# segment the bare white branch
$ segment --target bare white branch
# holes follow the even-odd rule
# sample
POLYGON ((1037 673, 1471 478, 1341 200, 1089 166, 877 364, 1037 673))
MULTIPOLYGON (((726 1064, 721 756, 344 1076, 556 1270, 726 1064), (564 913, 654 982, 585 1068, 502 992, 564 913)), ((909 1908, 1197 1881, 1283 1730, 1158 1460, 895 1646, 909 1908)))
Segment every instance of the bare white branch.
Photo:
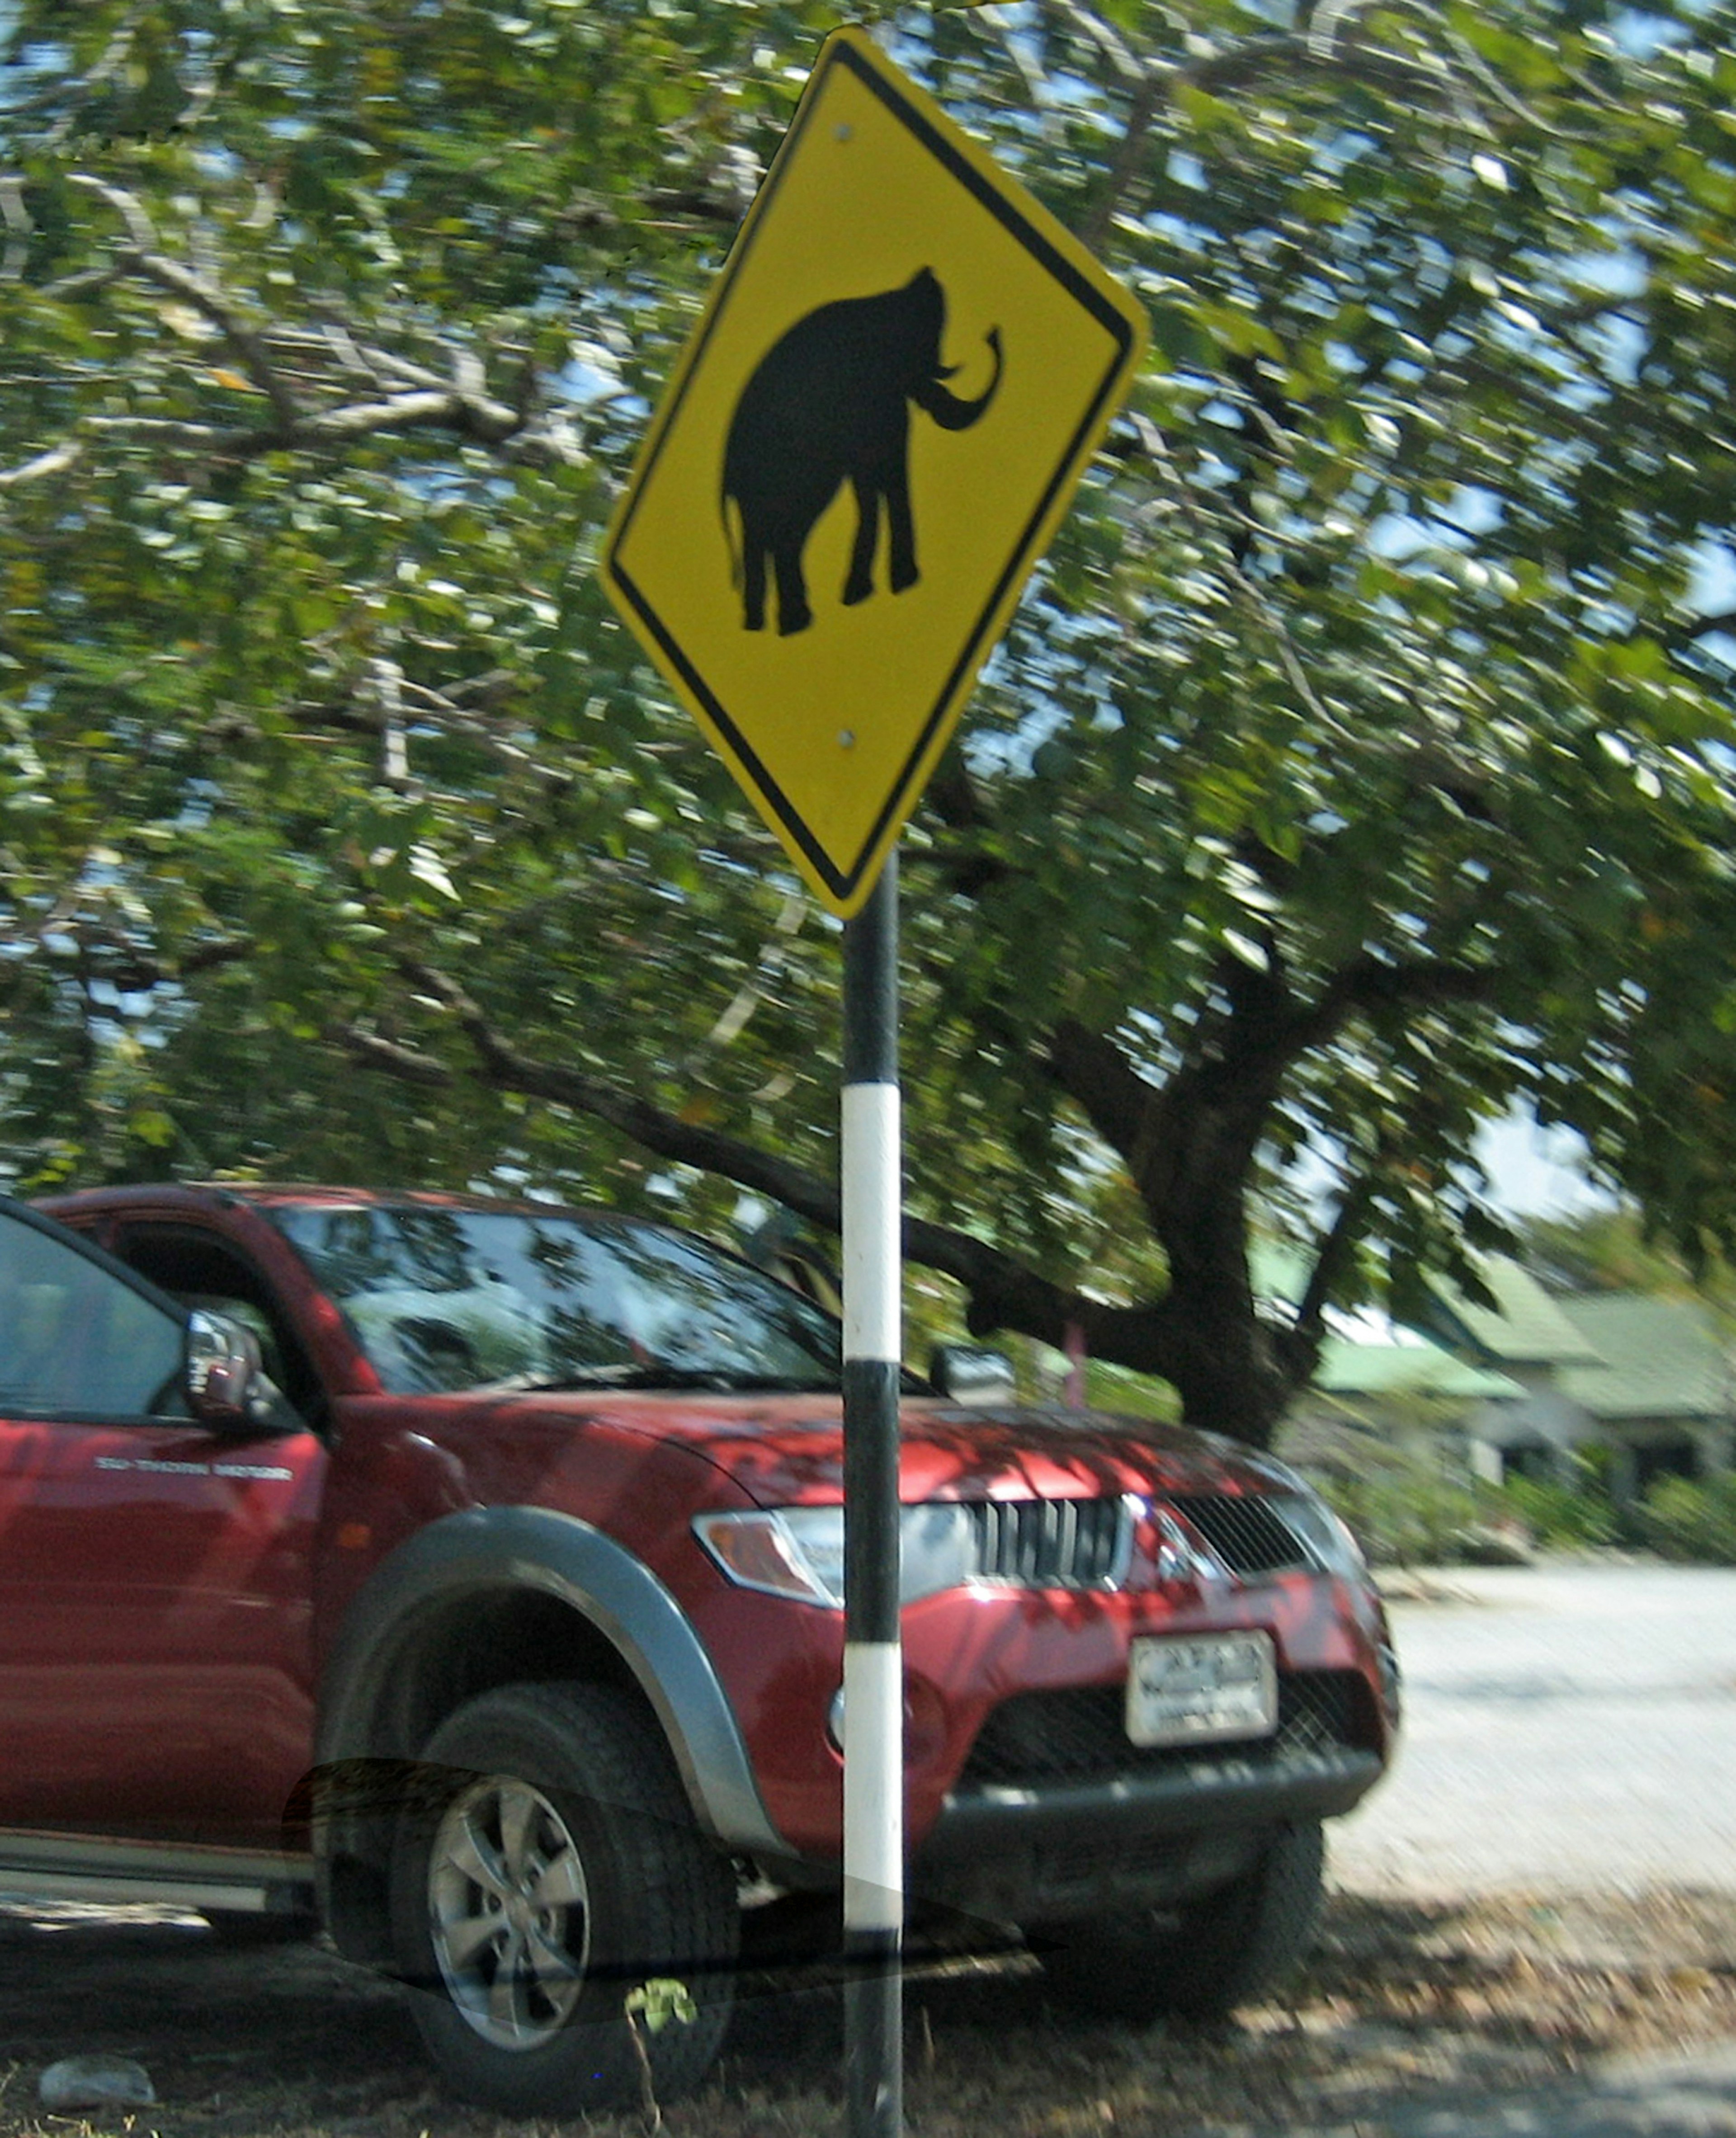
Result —
POLYGON ((16 281, 23 271, 32 222, 24 203, 22 177, 16 173, 0 173, 0 220, 3 220, 7 237, 3 256, 0 256, 0 278, 16 281))
POLYGON ((0 471, 0 489, 5 489, 51 476, 73 466, 82 455, 83 448, 79 441, 67 440, 17 467, 0 471))
POLYGON ((69 174, 68 183, 95 193, 120 214, 125 223, 134 247, 142 251, 154 252, 159 242, 155 229, 139 203, 130 194, 87 173, 77 172, 69 174))

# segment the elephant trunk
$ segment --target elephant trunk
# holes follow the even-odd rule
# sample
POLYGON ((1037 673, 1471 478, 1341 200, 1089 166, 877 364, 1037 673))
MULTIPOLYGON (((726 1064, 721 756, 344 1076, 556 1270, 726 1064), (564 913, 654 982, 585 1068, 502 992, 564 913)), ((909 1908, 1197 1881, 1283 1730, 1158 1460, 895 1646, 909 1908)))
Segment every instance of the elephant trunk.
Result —
POLYGON ((943 429, 955 432, 971 427, 986 412, 1000 385, 1003 364, 1000 335, 998 328, 989 330, 986 339, 993 355, 995 370, 982 394, 969 401, 955 395, 936 378, 923 379, 912 389, 912 399, 943 429))

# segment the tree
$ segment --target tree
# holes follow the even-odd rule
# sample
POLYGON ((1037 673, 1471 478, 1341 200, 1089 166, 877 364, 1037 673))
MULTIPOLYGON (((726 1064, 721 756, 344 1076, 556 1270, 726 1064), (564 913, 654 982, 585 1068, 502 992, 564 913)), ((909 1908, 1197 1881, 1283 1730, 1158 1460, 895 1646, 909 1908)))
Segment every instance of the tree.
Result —
POLYGON ((1648 1234, 1641 1215, 1629 1205, 1615 1205, 1562 1215, 1527 1218, 1520 1228, 1523 1257, 1533 1275, 1551 1291, 1567 1294, 1636 1293, 1699 1301, 1730 1326, 1734 1314, 1729 1270, 1721 1262, 1695 1272, 1665 1239, 1648 1234))
MULTIPOLYGON (((1153 320, 1150 368, 987 676, 905 846, 912 1256, 957 1281, 973 1330, 1015 1329, 1173 1380, 1190 1414, 1264 1442, 1314 1364, 1325 1303, 1377 1281, 1397 1296, 1501 1235, 1472 1139, 1516 1101, 1585 1135, 1597 1167, 1694 1256, 1731 1242, 1736 956, 1727 563, 1736 495, 1736 149, 1729 8, 1632 12, 1594 0, 1298 7, 1029 0, 986 13, 892 15, 899 56, 1132 283, 1153 320), (1247 1265, 1252 1213, 1276 1203, 1315 1272, 1293 1314, 1256 1302, 1247 1265)), ((36 5, 13 32, 0 303, 0 572, 6 575, 6 1075, 16 1174, 240 1166, 588 1181, 624 1198, 672 1188, 715 1218, 741 1185, 829 1223, 833 945, 599 601, 589 566, 645 413, 832 17, 824 7, 486 5, 36 5)))

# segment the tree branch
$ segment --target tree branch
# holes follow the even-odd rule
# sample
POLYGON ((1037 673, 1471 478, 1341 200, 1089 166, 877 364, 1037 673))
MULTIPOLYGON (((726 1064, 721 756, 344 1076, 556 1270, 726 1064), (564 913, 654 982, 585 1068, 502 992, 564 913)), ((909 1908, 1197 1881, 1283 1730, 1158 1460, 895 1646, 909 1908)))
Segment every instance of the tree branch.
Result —
POLYGON ((394 395, 386 399, 301 417, 290 425, 218 426, 177 419, 143 417, 94 417, 85 419, 89 431, 143 437, 218 459, 249 461, 274 452, 343 445, 367 436, 388 435, 421 429, 445 429, 496 447, 511 443, 516 451, 572 466, 583 466, 585 456, 575 441, 524 423, 516 412, 499 403, 444 388, 394 395))
POLYGON ((1333 1298, 1339 1295, 1376 1190, 1376 1174, 1371 1170, 1347 1189, 1341 1197, 1331 1226, 1319 1246, 1304 1294, 1295 1311, 1293 1333, 1308 1348, 1308 1370, 1311 1373, 1324 1334, 1324 1311, 1333 1298))
POLYGON ((1289 1058, 1293 1060, 1333 1038, 1348 1017, 1364 1009, 1482 1003, 1489 999, 1495 976, 1487 969, 1441 960, 1386 960, 1364 954, 1349 961, 1328 981, 1312 1008, 1298 1015, 1291 1034, 1289 1058))
POLYGON ((1136 1071, 1123 1050, 1112 1039, 1069 1018, 1063 1018, 1050 1032, 1047 1067, 1054 1080, 1083 1110, 1095 1131, 1126 1163, 1137 1181, 1161 1094, 1136 1071))
POLYGON ((68 440, 20 466, 9 470, 0 470, 0 490, 49 476, 72 467, 82 456, 83 446, 76 440, 68 440))
MULTIPOLYGON (((98 197, 122 218, 128 237, 105 267, 71 278, 49 292, 62 298, 83 295, 128 272, 183 300, 209 325, 271 406, 269 423, 226 425, 144 415, 90 416, 84 420, 86 432, 134 437, 225 460, 250 461, 274 452, 345 446, 359 438, 426 429, 445 429, 485 443, 576 466, 585 456, 562 421, 535 422, 529 389, 511 406, 488 393, 481 359, 467 349, 452 349, 448 377, 384 351, 361 348, 340 327, 313 338, 247 325, 238 304, 204 276, 164 252, 150 219, 133 195, 86 173, 74 173, 69 181, 98 197), (274 353, 274 344, 294 354, 311 347, 335 361, 337 375, 316 381, 330 392, 347 373, 385 391, 336 407, 306 409, 299 403, 274 353)), ((0 482, 21 483, 68 466, 79 448, 70 441, 0 477, 0 482)))
POLYGON ((400 1081, 428 1090, 450 1090, 457 1079, 445 1063, 355 1025, 328 1027, 326 1037, 360 1064, 384 1071, 400 1081))
POLYGON ((136 198, 87 173, 76 172, 69 174, 67 183, 93 193, 114 208, 125 223, 131 240, 131 252, 135 260, 154 253, 159 242, 156 229, 136 198))
POLYGON ((263 337, 243 325, 227 301, 197 274, 159 252, 130 250, 124 256, 142 276, 169 291, 183 296, 216 327, 224 344, 236 354, 251 378, 271 402, 279 429, 293 431, 301 418, 298 408, 279 371, 271 361, 263 337))
POLYGON ((1691 645, 1701 637, 1736 632, 1736 609, 1714 613, 1696 615, 1670 627, 1665 636, 1665 643, 1673 647, 1691 645))
MULTIPOLYGON (((447 976, 418 959, 404 961, 404 975, 452 1015, 474 1048, 484 1083, 565 1107, 613 1126, 668 1162, 716 1174, 784 1206, 811 1223, 835 1233, 842 1221, 837 1184, 731 1135, 695 1125, 641 1096, 629 1095, 580 1072, 525 1056, 506 1042, 475 1001, 447 976)), ((980 1335, 1009 1326, 1062 1349, 1070 1326, 1081 1329, 1092 1351, 1142 1371, 1166 1376, 1175 1367, 1186 1331, 1167 1301, 1117 1306, 1045 1279, 1009 1255, 970 1234, 907 1216, 902 1242, 909 1261, 954 1278, 968 1294, 967 1325, 980 1335)), ((357 1025, 335 1028, 330 1036, 357 1062, 424 1089, 450 1089, 457 1078, 442 1062, 357 1025)))

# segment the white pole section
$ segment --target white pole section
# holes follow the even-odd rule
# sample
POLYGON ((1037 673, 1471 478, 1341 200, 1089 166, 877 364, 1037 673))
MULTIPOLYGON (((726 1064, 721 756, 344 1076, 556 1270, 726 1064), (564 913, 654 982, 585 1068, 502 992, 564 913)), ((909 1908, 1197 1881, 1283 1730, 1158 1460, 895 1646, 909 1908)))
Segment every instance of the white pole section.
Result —
POLYGON ((894 853, 860 913, 845 925, 841 1163, 843 1250, 845 1558, 844 1926, 847 1961, 845 2071, 848 2138, 900 2138, 902 2118, 902 1939, 904 1916, 902 1653, 900 1621, 898 1416, 902 1352, 901 1112, 897 1067, 897 875, 894 853))

